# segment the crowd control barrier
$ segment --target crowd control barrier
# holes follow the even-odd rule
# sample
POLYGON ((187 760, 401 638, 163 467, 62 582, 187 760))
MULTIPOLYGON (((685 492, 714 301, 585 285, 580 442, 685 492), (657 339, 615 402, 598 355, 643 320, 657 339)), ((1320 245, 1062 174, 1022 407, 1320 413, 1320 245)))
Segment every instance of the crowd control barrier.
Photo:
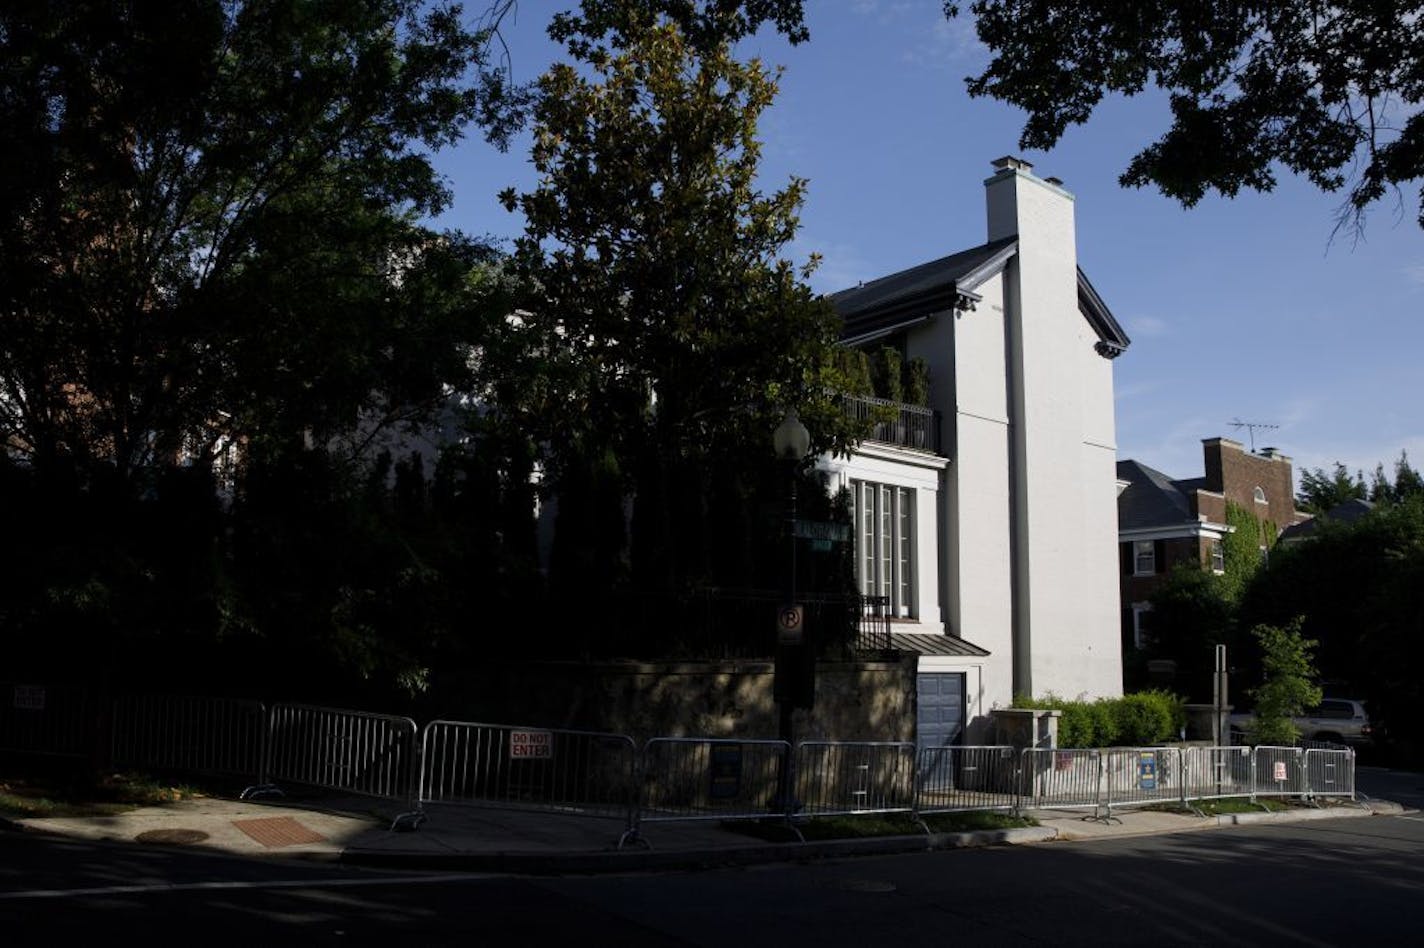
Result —
POLYGON ((1102 750, 1101 759, 1104 771, 1102 805, 1108 816, 1114 808, 1170 803, 1185 804, 1187 790, 1179 748, 1110 748, 1102 750))
POLYGON ((94 729, 93 710, 87 691, 82 686, 46 683, 0 682, 0 751, 60 757, 87 757, 92 753, 94 729))
POLYGON ((1306 796, 1306 791, 1303 751, 1297 747, 1260 745, 1253 749, 1253 797, 1258 796, 1306 796))
POLYGON ((1310 749, 1305 751, 1303 762, 1305 781, 1309 796, 1313 798, 1339 798, 1356 799, 1355 778, 1355 753, 1349 749, 1310 749))
POLYGON ((250 779, 262 772, 267 731, 266 708, 261 702, 184 696, 125 696, 115 701, 111 753, 115 764, 206 774, 240 776, 250 779))
POLYGON ((0 682, 0 751, 85 757, 95 752, 97 733, 116 763, 207 774, 256 776, 244 799, 294 785, 391 800, 405 807, 394 826, 417 826, 425 817, 424 804, 475 805, 532 809, 622 820, 621 843, 640 838, 641 825, 665 821, 799 818, 864 813, 904 813, 913 816, 968 810, 1090 809, 1101 819, 1124 807, 1228 798, 1356 799, 1354 750, 1276 746, 1065 749, 976 746, 917 748, 909 742, 850 742, 686 737, 657 737, 639 747, 625 735, 552 728, 438 720, 419 730, 411 718, 321 707, 194 697, 122 697, 98 716, 85 688, 0 682))
POLYGON ((1242 746, 1193 746, 1180 749, 1181 764, 1186 784, 1186 798, 1198 800, 1208 799, 1251 798, 1254 794, 1253 762, 1251 748, 1242 746))
POLYGON ((636 801, 636 746, 629 737, 612 734, 438 720, 426 725, 422 734, 420 804, 435 803, 476 804, 517 808, 552 809, 563 812, 619 818, 631 825, 636 801))
POLYGON ((1027 748, 1021 752, 1019 809, 1099 809, 1103 799, 1103 782, 1102 749, 1067 749, 1027 748))
POLYGON ((791 746, 786 741, 695 738, 654 738, 643 745, 639 765, 639 801, 627 838, 637 839, 640 825, 658 821, 755 819, 773 815, 789 815, 794 809, 795 774, 791 746))
POLYGON ((914 808, 916 755, 914 743, 884 742, 834 742, 812 741, 798 744, 796 750, 796 813, 805 816, 875 813, 912 812, 914 808))
POLYGON ((915 811, 921 815, 976 810, 1012 810, 1017 806, 1019 766, 1018 753, 1012 746, 944 746, 919 750, 915 781, 915 811))
POLYGON ((243 791, 244 798, 280 791, 280 784, 296 784, 328 790, 394 800, 405 804, 405 811, 396 820, 396 825, 419 824, 420 818, 417 800, 417 727, 410 718, 292 704, 276 704, 269 709, 266 749, 259 785, 243 791))

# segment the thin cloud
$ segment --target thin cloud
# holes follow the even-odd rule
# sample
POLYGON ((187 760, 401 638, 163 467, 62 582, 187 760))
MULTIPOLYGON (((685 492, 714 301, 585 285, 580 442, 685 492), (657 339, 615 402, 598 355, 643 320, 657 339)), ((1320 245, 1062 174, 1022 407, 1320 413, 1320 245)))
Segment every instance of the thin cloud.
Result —
POLYGON ((967 62, 979 61, 987 58, 988 50, 980 41, 977 35, 972 17, 960 16, 951 20, 941 14, 925 29, 917 29, 917 38, 901 57, 906 63, 932 69, 963 69, 967 62))
POLYGON ((1129 335, 1135 338, 1158 338, 1170 334, 1170 325, 1166 320, 1153 316, 1138 316, 1128 319, 1128 329, 1129 335))

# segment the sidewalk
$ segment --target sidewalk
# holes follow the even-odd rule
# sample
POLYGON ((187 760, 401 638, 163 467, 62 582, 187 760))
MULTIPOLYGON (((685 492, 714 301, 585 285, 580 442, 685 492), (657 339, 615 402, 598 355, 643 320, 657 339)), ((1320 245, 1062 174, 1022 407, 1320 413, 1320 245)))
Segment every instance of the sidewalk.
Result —
POLYGON ((135 841, 141 844, 212 849, 245 856, 297 858, 416 870, 450 869, 537 874, 615 872, 661 869, 688 869, 794 861, 861 854, 881 854, 983 846, 1126 837, 1202 830, 1235 824, 1278 822, 1398 813, 1403 808, 1387 801, 1210 818, 1143 810, 1118 811, 1109 823, 1088 819, 1085 811, 1032 811, 1041 825, 1032 828, 830 841, 769 843, 723 829, 715 822, 669 822, 644 825, 645 844, 617 848, 624 822, 562 813, 428 804, 424 824, 416 831, 391 831, 386 820, 363 814, 359 801, 346 801, 341 811, 289 802, 241 801, 209 798, 138 809, 115 816, 0 821, 9 828, 93 840, 135 841))

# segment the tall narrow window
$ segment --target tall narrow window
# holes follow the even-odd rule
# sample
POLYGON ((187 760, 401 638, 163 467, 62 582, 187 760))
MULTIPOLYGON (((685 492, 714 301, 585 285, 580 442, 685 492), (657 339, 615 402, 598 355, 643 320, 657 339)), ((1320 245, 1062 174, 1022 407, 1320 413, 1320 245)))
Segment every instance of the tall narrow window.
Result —
POLYGON ((1157 567, 1154 541, 1147 540, 1145 541, 1135 541, 1134 546, 1135 564, 1134 575, 1149 575, 1156 572, 1157 567))
POLYGON ((854 480, 851 491, 857 550, 856 562, 858 587, 864 596, 885 596, 892 616, 908 618, 916 615, 915 590, 915 532, 914 489, 854 480))

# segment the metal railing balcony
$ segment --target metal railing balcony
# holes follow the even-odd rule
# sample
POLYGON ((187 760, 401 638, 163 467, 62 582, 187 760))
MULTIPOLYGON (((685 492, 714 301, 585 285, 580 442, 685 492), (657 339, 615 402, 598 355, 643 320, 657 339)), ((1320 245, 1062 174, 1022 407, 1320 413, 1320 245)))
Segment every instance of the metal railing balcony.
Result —
POLYGON ((869 396, 843 395, 843 403, 847 414, 857 421, 868 421, 872 424, 865 440, 941 455, 940 413, 930 408, 869 396))

